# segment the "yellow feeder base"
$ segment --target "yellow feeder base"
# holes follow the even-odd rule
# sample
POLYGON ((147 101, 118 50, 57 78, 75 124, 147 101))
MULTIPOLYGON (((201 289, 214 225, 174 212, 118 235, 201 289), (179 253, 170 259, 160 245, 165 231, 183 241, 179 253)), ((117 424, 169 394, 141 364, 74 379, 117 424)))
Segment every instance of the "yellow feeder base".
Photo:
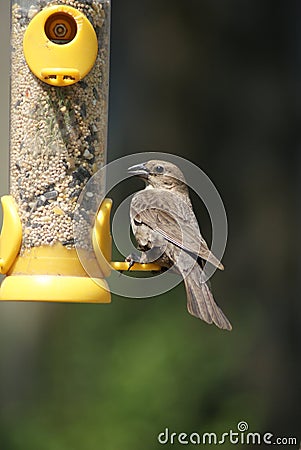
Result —
MULTIPOLYGON (((20 219, 18 215, 17 206, 12 196, 5 196, 1 199, 3 210, 3 224, 0 239, 0 273, 7 274, 0 287, 0 301, 33 301, 99 303, 110 303, 111 298, 108 286, 105 280, 100 278, 94 280, 88 276, 80 262, 75 249, 68 249, 60 244, 32 248, 20 253, 22 238, 22 228, 20 219)), ((87 261, 95 256, 87 252, 87 261)))
MULTIPOLYGON (((57 243, 55 246, 51 247, 44 246, 25 250, 23 255, 18 255, 9 270, 6 277, 1 284, 0 293, 0 301, 42 301, 55 302, 110 303, 111 299, 108 285, 104 279, 98 278, 94 280, 87 275, 79 260, 75 249, 68 249, 57 243)), ((87 261, 92 256, 87 254, 87 261)))
POLYGON ((59 302, 86 303, 111 303, 111 297, 107 283, 102 278, 95 281, 88 277, 65 276, 51 275, 12 275, 5 278, 1 285, 0 294, 0 301, 36 301, 59 302))

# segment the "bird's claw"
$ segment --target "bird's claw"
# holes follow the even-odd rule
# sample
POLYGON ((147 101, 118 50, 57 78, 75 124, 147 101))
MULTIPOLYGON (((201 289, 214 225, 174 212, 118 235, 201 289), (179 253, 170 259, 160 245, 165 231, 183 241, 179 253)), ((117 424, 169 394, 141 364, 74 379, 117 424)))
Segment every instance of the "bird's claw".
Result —
POLYGON ((127 269, 128 271, 132 268, 135 263, 139 263, 140 262, 140 258, 138 254, 134 253, 132 253, 126 257, 125 260, 125 261, 129 263, 128 269, 127 269))

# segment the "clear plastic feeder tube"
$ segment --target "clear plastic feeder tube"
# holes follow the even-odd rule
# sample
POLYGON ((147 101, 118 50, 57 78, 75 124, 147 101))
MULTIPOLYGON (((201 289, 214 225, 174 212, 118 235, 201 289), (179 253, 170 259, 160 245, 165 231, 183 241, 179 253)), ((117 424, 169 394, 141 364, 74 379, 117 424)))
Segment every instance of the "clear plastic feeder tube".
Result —
MULTIPOLYGON (((34 0, 11 0, 11 91, 10 114, 10 193, 16 200, 22 225, 22 244, 21 253, 34 247, 61 245, 68 249, 74 247, 73 218, 78 198, 90 177, 106 163, 106 154, 108 97, 109 47, 110 15, 110 2, 105 0, 62 0, 56 1, 34 0), (93 27, 96 34, 98 49, 95 62, 91 70, 82 78, 72 84, 64 86, 56 86, 39 79, 29 67, 24 55, 23 42, 26 31, 32 20, 44 9, 56 5, 64 5, 74 8, 86 17, 93 27)), ((57 15, 55 25, 58 40, 52 40, 52 44, 68 49, 69 41, 64 39, 64 29, 57 15)), ((71 41, 77 31, 71 24, 71 41)), ((46 23, 42 31, 50 39, 46 23)), ((77 58, 85 58, 84 50, 77 58)), ((48 75, 48 81, 52 82, 52 75, 48 75)), ((69 75, 63 77, 68 82, 69 75)))

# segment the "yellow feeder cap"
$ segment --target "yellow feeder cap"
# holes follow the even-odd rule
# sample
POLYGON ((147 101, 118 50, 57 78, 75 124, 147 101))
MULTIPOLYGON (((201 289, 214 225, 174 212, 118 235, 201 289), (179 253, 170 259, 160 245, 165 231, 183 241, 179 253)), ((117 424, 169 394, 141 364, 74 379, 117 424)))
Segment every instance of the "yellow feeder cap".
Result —
POLYGON ((65 86, 73 84, 85 77, 90 71, 94 65, 97 56, 98 48, 98 43, 96 34, 92 25, 85 15, 76 9, 66 5, 53 5, 55 6, 47 7, 35 15, 29 24, 24 35, 23 46, 24 56, 29 67, 36 77, 48 84, 55 86, 65 86))

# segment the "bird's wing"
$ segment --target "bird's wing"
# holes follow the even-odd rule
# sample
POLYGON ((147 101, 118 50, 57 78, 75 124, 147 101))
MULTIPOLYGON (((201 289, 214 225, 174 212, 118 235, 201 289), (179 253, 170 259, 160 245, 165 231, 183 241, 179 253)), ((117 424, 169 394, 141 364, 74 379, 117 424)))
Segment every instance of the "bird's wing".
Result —
POLYGON ((177 199, 177 205, 173 205, 169 198, 169 202, 160 208, 152 207, 145 207, 137 202, 132 202, 131 209, 131 215, 136 223, 142 223, 146 225, 163 236, 169 242, 189 253, 197 256, 208 261, 219 269, 223 270, 223 266, 217 258, 212 253, 209 249, 206 242, 202 237, 199 230, 196 219, 190 205, 183 206, 183 201, 179 209, 179 199, 177 199))

